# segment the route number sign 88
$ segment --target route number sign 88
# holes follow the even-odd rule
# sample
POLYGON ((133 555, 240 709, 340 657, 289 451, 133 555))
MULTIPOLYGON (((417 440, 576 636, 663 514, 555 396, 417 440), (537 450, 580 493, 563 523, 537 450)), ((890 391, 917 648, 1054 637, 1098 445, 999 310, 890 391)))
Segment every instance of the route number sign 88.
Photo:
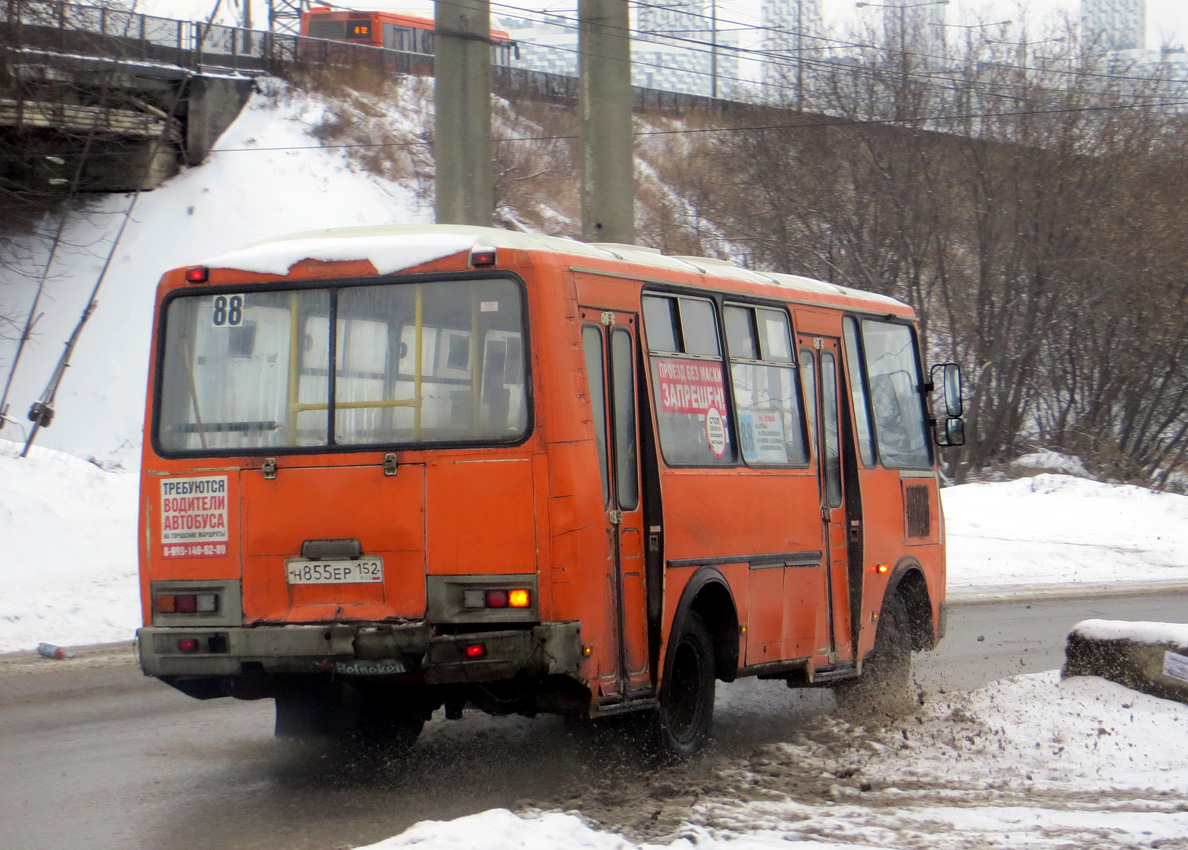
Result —
POLYGON ((214 327, 241 327, 243 322, 244 295, 220 295, 214 297, 213 302, 212 322, 214 327))

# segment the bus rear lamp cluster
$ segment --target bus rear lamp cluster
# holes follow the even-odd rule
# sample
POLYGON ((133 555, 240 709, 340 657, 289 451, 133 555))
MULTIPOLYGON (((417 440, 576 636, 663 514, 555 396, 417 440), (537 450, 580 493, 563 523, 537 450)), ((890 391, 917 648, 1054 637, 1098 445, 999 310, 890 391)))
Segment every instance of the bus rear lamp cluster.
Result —
POLYGON ((219 611, 219 595, 215 593, 192 593, 190 594, 159 594, 154 599, 154 609, 156 613, 167 614, 213 614, 219 611))
POLYGON ((531 607, 531 592, 527 589, 500 589, 483 589, 465 590, 463 596, 463 606, 468 609, 499 608, 517 608, 526 609, 531 607))

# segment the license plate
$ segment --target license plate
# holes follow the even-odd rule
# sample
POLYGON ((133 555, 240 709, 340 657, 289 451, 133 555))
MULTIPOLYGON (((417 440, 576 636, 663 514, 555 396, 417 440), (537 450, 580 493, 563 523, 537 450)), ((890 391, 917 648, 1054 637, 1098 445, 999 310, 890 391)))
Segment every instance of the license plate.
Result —
POLYGON ((291 559, 286 562, 287 580, 289 584, 383 583, 382 559, 378 557, 371 558, 318 561, 291 559))

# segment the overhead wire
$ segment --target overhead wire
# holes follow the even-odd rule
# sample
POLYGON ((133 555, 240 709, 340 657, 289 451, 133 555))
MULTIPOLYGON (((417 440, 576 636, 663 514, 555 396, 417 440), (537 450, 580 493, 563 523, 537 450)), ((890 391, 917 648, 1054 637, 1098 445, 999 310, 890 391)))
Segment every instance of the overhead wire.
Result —
MULTIPOLYGON (((766 23, 762 24, 694 11, 692 6, 663 5, 642 0, 628 0, 635 9, 658 9, 676 13, 682 17, 741 28, 746 30, 822 42, 825 46, 777 49, 746 47, 724 43, 713 44, 702 38, 650 31, 636 26, 628 28, 623 32, 640 40, 679 46, 693 53, 730 53, 788 71, 796 70, 797 65, 836 71, 837 63, 812 56, 813 52, 851 50, 885 53, 890 58, 906 58, 914 61, 904 74, 910 81, 931 86, 939 91, 966 92, 950 75, 930 70, 928 66, 950 61, 949 57, 914 49, 904 50, 894 47, 787 28, 766 23), (789 53, 801 53, 796 57, 788 57, 789 53)), ((1165 84, 1169 79, 1088 69, 1030 66, 1010 60, 1009 65, 1017 71, 1116 82, 1165 84)), ((577 20, 561 14, 496 0, 491 0, 489 7, 507 10, 575 32, 579 29, 577 20)), ((1038 90, 1067 95, 1072 90, 1051 85, 1040 86, 1027 82, 998 81, 1000 89, 1014 87, 1033 94, 1038 90)), ((669 70, 683 70, 693 75, 709 76, 710 72, 681 69, 655 62, 637 61, 633 64, 669 70)), ((579 47, 548 45, 541 48, 579 56, 584 53, 579 47)), ((884 69, 850 65, 847 70, 870 75, 886 74, 884 69)), ((763 88, 794 91, 794 85, 763 81, 763 88)), ((728 82, 751 84, 753 80, 741 77, 719 75, 718 79, 728 82)), ((345 7, 325 2, 331 8, 353 11, 345 7)), ((447 5, 459 5, 451 0, 436 0, 447 5)), ((708 27, 690 32, 712 32, 708 27)))

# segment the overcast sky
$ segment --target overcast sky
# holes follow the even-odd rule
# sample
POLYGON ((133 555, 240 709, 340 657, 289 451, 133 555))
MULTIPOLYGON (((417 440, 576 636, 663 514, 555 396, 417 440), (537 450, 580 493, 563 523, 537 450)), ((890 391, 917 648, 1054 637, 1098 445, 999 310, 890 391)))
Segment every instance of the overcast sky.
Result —
MULTIPOLYGON (((1047 16, 1063 13, 1079 18, 1080 0, 1028 0, 1024 3, 1013 0, 951 0, 949 7, 945 10, 946 22, 957 24, 1010 20, 1018 22, 1026 20, 1029 26, 1040 23, 1047 16)), ((1181 44, 1188 40, 1188 0, 1147 0, 1148 47, 1155 48, 1166 42, 1181 44)), ((854 0, 821 0, 826 23, 843 24, 854 20, 856 16, 878 14, 873 10, 856 10, 854 0)))

